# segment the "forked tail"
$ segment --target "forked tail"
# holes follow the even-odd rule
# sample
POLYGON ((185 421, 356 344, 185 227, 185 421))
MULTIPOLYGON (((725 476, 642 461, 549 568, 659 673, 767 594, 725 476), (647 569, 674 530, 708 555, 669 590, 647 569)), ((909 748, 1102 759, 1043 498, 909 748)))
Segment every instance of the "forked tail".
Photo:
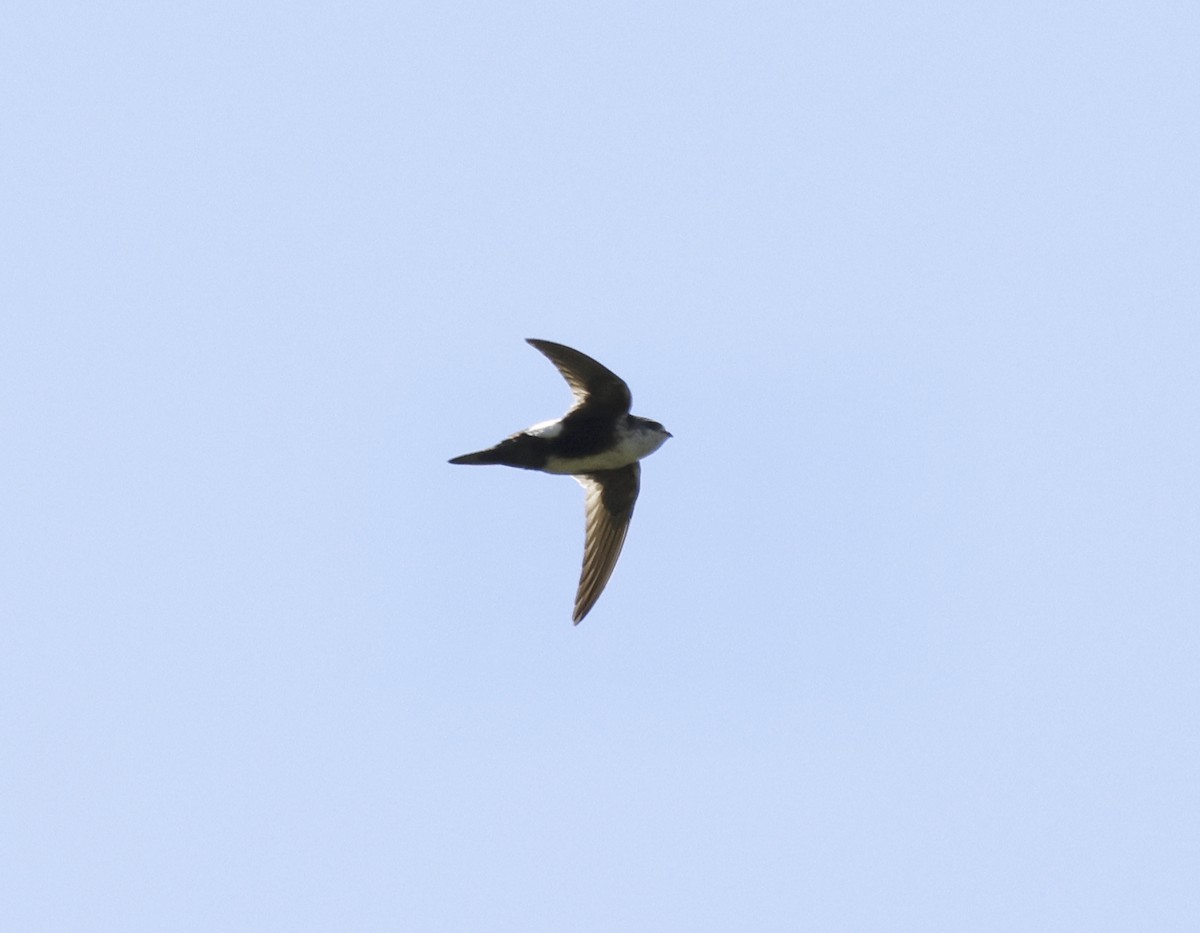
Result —
POLYGON ((479 465, 496 464, 505 464, 505 459, 496 447, 491 449, 475 452, 456 457, 447 462, 454 464, 479 465))
POLYGON ((449 460, 450 464, 483 465, 497 464, 527 469, 541 469, 545 464, 547 456, 545 440, 524 434, 517 434, 488 449, 463 455, 449 460))

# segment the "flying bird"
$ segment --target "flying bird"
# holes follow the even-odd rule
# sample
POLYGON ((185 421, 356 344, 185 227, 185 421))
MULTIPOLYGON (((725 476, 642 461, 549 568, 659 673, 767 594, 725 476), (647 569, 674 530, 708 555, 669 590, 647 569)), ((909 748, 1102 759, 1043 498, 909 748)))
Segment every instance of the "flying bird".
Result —
POLYGON ((572 620, 577 625, 596 603, 613 572, 624 542, 640 486, 640 460, 657 450, 672 435, 658 422, 630 414, 631 394, 625 382, 597 361, 570 347, 544 340, 530 338, 526 341, 548 358, 565 379, 576 401, 562 418, 540 423, 514 434, 491 448, 450 459, 451 464, 497 464, 555 474, 571 475, 584 487, 586 528, 583 562, 572 620))

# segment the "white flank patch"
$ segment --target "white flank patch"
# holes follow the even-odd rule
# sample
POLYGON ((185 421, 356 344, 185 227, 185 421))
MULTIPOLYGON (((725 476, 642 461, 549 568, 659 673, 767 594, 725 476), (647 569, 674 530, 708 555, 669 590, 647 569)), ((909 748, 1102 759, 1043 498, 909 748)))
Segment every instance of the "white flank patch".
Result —
POLYGON ((558 419, 539 423, 527 429, 524 433, 534 436, 546 439, 552 439, 558 436, 562 431, 562 420, 558 419))

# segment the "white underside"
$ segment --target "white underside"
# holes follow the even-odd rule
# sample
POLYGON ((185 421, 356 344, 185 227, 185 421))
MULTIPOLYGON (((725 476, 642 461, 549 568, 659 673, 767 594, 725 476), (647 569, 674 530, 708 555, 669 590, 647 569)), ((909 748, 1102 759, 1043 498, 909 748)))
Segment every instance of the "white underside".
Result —
MULTIPOLYGON (((647 456, 657 450, 668 438, 667 434, 650 431, 639 431, 624 438, 619 445, 600 454, 585 458, 551 458, 542 469, 546 472, 566 475, 587 473, 602 470, 616 469, 627 466, 647 456)), ((555 436, 549 433, 540 436, 555 436)))

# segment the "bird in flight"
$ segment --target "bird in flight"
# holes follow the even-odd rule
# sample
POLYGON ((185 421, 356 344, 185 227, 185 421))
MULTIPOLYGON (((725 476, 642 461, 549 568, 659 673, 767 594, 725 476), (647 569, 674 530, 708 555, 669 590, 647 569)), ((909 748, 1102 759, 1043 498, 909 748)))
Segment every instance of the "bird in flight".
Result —
POLYGON ((514 434, 491 448, 450 459, 451 464, 497 464, 575 477, 585 490, 586 535, 582 568, 573 613, 573 623, 578 624, 592 608, 606 586, 620 555, 640 487, 640 460, 655 451, 672 436, 660 423, 630 414, 631 394, 625 382, 597 361, 570 347, 544 340, 528 338, 527 342, 547 357, 568 383, 575 400, 571 409, 560 419, 540 423, 514 434))

